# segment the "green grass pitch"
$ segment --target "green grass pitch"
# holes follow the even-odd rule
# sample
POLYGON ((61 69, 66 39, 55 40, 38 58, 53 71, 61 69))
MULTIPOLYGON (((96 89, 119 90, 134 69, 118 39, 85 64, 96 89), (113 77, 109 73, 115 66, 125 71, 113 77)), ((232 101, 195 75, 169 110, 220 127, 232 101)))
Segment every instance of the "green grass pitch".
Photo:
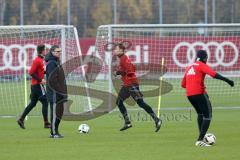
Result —
MULTIPOLYGON (((212 148, 201 148, 194 145, 198 132, 196 120, 196 113, 192 110, 166 110, 170 107, 189 107, 183 92, 174 92, 174 94, 163 95, 161 115, 163 121, 163 125, 159 133, 154 133, 154 125, 150 118, 144 112, 134 111, 130 111, 130 115, 133 122, 133 128, 123 132, 118 131, 123 122, 118 112, 114 112, 86 122, 76 122, 62 121, 60 128, 61 133, 66 137, 62 139, 49 139, 49 130, 43 129, 43 125, 41 117, 30 117, 26 122, 26 130, 20 129, 16 123, 16 118, 0 118, 0 159, 16 160, 19 159, 32 159, 36 160, 49 159, 66 160, 64 159, 74 160, 84 159, 95 160, 135 160, 146 159, 153 160, 157 159, 172 160, 184 160, 189 159, 200 160, 204 159, 211 160, 226 160, 224 159, 238 160, 240 156, 239 149, 240 139, 239 135, 240 131, 239 125, 240 119, 240 109, 213 109, 213 119, 209 131, 217 136, 217 143, 212 148), (91 128, 89 134, 82 134, 78 133, 77 128, 82 123, 87 123, 91 128)), ((216 87, 208 91, 213 103, 213 108, 228 106, 236 106, 239 101, 239 89, 238 82, 232 92, 226 84, 212 80, 208 83, 217 83, 216 87), (215 94, 219 89, 227 93, 224 99, 222 94, 215 94)), ((6 106, 1 103, 0 108, 1 116, 10 112, 15 113, 14 108, 8 111, 6 106)), ((145 100, 157 109, 157 98, 147 99, 145 100)), ((5 94, 10 94, 10 90, 6 90, 0 95, 2 99, 6 99, 5 94)), ((178 81, 173 82, 174 88, 178 90, 178 81)), ((22 103, 17 110, 18 114, 24 107, 22 103)), ((33 113, 33 115, 39 111, 39 104, 33 113)), ((16 95, 23 91, 18 92, 14 86, 16 95)), ((22 102, 20 98, 15 100, 22 102)))
MULTIPOLYGON (((63 121, 60 128, 65 137, 62 139, 48 139, 49 131, 43 128, 42 120, 38 117, 31 117, 26 123, 27 130, 23 130, 18 127, 14 118, 4 118, 0 119, 1 154, 0 159, 16 160, 17 159, 33 159, 37 160, 46 159, 54 159, 63 160, 67 159, 112 160, 118 160, 127 159, 131 160, 146 159, 184 160, 189 159, 199 160, 206 159, 216 160, 223 159, 229 159, 236 160, 240 158, 239 147, 240 140, 239 133, 240 110, 214 110, 214 117, 209 132, 213 132, 217 138, 217 144, 210 148, 203 148, 195 147, 194 144, 197 134, 197 128, 195 118, 196 114, 192 112, 192 117, 177 119, 172 118, 168 119, 164 119, 164 124, 159 133, 155 133, 153 123, 148 119, 143 117, 139 119, 135 118, 133 122, 134 127, 124 132, 119 132, 118 130, 122 123, 118 113, 114 112, 99 118, 86 122, 91 128, 89 134, 79 134, 77 129, 80 122, 69 122, 63 121)), ((189 117, 190 112, 175 112, 170 112, 175 115, 184 114, 189 117)))

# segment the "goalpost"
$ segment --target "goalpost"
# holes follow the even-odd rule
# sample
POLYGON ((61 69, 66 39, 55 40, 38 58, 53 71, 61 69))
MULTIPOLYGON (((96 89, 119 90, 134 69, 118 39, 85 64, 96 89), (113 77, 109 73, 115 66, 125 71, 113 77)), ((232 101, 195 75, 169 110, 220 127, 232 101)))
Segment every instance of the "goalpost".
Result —
MULTIPOLYGON (((214 107, 232 107, 239 106, 240 102, 239 96, 240 90, 239 86, 240 70, 240 57, 239 53, 240 43, 240 24, 166 24, 162 25, 154 24, 130 24, 122 25, 103 25, 98 27, 96 39, 96 54, 105 61, 104 69, 102 73, 107 72, 109 73, 108 80, 112 82, 111 75, 111 70, 113 62, 111 58, 112 53, 105 50, 104 46, 108 43, 125 41, 129 41, 132 43, 132 47, 126 52, 138 66, 137 73, 139 78, 142 79, 143 83, 140 82, 140 87, 144 94, 146 101, 156 109, 161 107, 166 108, 172 107, 175 108, 191 107, 185 96, 185 90, 181 88, 181 79, 187 66, 194 62, 196 55, 196 50, 200 49, 204 49, 207 51, 209 58, 208 64, 216 71, 234 80, 236 85, 233 89, 221 81, 211 80, 210 81, 208 76, 206 82, 207 89, 214 107), (164 59, 164 67, 166 67, 167 73, 161 71, 161 67, 162 59, 164 59), (154 83, 160 79, 164 80, 160 83, 154 83), (161 89, 157 88, 161 83, 161 89), (168 83, 172 84, 170 87, 168 83)), ((109 88, 110 92, 116 95, 116 89, 113 84, 109 88)))
MULTIPOLYGON (((21 114, 24 108, 29 103, 30 87, 30 83, 31 78, 28 74, 32 62, 37 55, 36 46, 40 44, 45 44, 48 50, 53 45, 59 45, 62 49, 61 61, 62 63, 66 62, 71 59, 82 55, 80 48, 79 40, 78 35, 76 28, 72 26, 58 25, 31 25, 27 26, 0 26, 0 97, 1 101, 0 110, 0 116, 15 116, 21 114)), ((89 97, 84 96, 72 95, 68 95, 68 98, 73 100, 74 103, 71 106, 71 111, 74 112, 82 112, 80 111, 91 109, 91 101, 89 97)), ((67 83, 72 85, 79 86, 85 86, 87 92, 88 85, 84 79, 85 70, 84 70, 83 66, 76 69, 72 72, 66 77, 67 83)), ((39 103, 37 107, 29 114, 31 115, 41 115, 41 103, 39 103)))
MULTIPOLYGON (((84 87, 86 88, 84 95, 69 95, 69 99, 74 100, 70 108, 72 112, 79 113, 97 107, 104 101, 104 105, 109 105, 110 110, 116 99, 111 95, 105 93, 111 93, 116 97, 120 80, 113 79, 111 73, 112 68, 115 63, 112 59, 112 51, 105 51, 104 47, 107 43, 112 42, 128 41, 132 43, 132 46, 127 53, 137 65, 137 74, 140 80, 140 87, 147 102, 156 109, 158 108, 181 107, 189 107, 184 91, 180 86, 180 81, 187 66, 194 61, 196 54, 196 49, 206 49, 210 58, 209 65, 218 72, 236 81, 236 85, 233 89, 220 81, 207 79, 206 83, 207 89, 214 106, 223 107, 228 107, 239 106, 240 102, 239 97, 239 90, 240 64, 239 56, 240 40, 240 24, 220 24, 198 25, 153 25, 143 24, 139 25, 108 25, 100 26, 97 31, 95 56, 103 60, 103 65, 99 74, 94 82, 87 82, 85 78, 85 73, 84 66, 78 68, 72 72, 67 76, 67 84, 84 87), (88 87, 102 92, 102 95, 95 95, 92 99, 88 92, 88 87), (162 60, 164 60, 164 64, 162 67, 162 60)), ((61 59, 63 63, 73 58, 82 55, 76 29, 72 26, 56 25, 41 25, 39 26, 0 26, 0 95, 1 101, 0 116, 5 115, 19 115, 29 101, 30 85, 30 79, 28 72, 33 59, 36 57, 36 45, 40 44, 44 44, 49 48, 54 44, 61 46, 63 52, 61 59)), ((34 108, 30 115, 40 115, 41 106, 34 108)), ((130 101, 126 101, 131 106, 135 104, 130 101)))

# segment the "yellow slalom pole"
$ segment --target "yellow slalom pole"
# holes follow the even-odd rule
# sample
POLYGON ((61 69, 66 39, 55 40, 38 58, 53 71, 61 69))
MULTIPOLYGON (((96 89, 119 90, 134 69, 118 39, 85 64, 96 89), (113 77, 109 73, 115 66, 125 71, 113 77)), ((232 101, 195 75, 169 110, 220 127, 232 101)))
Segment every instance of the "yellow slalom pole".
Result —
POLYGON ((161 97, 162 88, 163 74, 164 61, 164 57, 162 57, 161 70, 161 71, 160 75, 161 73, 160 77, 159 92, 158 100, 158 104, 157 115, 159 119, 160 116, 160 111, 161 105, 162 95, 161 97))

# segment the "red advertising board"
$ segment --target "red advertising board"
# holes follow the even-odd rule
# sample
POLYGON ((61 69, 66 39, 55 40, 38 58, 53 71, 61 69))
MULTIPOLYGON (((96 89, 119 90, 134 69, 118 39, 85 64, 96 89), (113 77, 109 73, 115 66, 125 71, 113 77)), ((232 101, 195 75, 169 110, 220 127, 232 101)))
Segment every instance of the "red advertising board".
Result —
MULTIPOLYGON (((208 64, 216 70, 223 71, 238 71, 240 68, 240 60, 239 56, 240 48, 240 37, 238 36, 212 37, 214 36, 204 37, 205 36, 197 37, 173 37, 164 37, 156 39, 154 38, 149 38, 127 39, 132 42, 132 47, 128 50, 127 54, 132 58, 135 63, 161 64, 161 58, 164 57, 165 59, 165 64, 168 68, 168 72, 180 72, 184 70, 190 64, 194 62, 196 54, 196 50, 201 49, 206 49, 209 57, 208 64)), ((0 41, 0 75, 9 75, 18 73, 23 73, 25 59, 27 62, 27 68, 29 69, 33 59, 36 55, 36 45, 32 39, 24 41, 24 46, 21 40, 14 40, 14 42, 10 40, 0 41)), ((101 53, 95 53, 95 38, 85 38, 80 40, 80 45, 82 54, 97 54, 103 61, 107 61, 106 57, 107 53, 103 50, 99 51, 101 53)), ((49 45, 53 44, 53 42, 60 42, 57 40, 50 40, 49 45)), ((36 40, 38 44, 42 41, 36 40)))

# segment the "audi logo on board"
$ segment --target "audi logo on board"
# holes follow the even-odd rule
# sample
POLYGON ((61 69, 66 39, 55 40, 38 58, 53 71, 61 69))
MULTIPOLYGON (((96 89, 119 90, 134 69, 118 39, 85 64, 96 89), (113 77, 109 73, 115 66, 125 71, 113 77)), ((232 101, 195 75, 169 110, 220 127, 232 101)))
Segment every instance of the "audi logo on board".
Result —
POLYGON ((208 63, 211 67, 215 67, 219 66, 228 67, 232 66, 237 63, 239 55, 239 52, 237 47, 234 43, 227 41, 223 42, 219 42, 211 41, 206 43, 198 41, 193 43, 185 42, 181 42, 176 45, 173 50, 172 55, 174 61, 177 66, 182 67, 184 68, 189 66, 190 64, 194 63, 196 56, 196 51, 197 53, 196 47, 201 47, 201 49, 206 50, 209 58, 215 58, 215 61, 213 62, 208 62, 208 63), (179 58, 178 54, 182 52, 179 50, 183 47, 186 47, 187 49, 186 53, 186 57, 184 56, 186 59, 185 63, 181 62, 178 58, 179 58), (231 56, 228 56, 226 51, 225 47, 228 47, 228 49, 231 49, 231 53, 233 53, 233 57, 229 58, 231 56), (210 52, 210 47, 215 47, 214 51, 212 52, 210 52), (224 61, 227 56, 227 62, 224 61))
MULTIPOLYGON (((6 45, 0 44, 0 51, 1 55, 0 64, 0 71, 2 71, 8 69, 12 70, 13 71, 17 71, 23 69, 27 61, 31 61, 32 62, 33 60, 37 55, 36 47, 38 47, 34 44, 27 44, 23 45, 17 44, 6 45), (31 53, 27 50, 32 50, 31 55, 32 58, 30 59, 28 54, 30 54, 31 53), (13 50, 17 50, 17 54, 13 54, 13 50)), ((45 44, 46 48, 50 48, 51 45, 47 44, 45 44)), ((26 66, 27 69, 30 69, 30 66, 26 66)))
MULTIPOLYGON (((210 61, 207 63, 212 67, 216 67, 220 66, 225 67, 230 67, 238 63, 239 57, 239 50, 235 43, 229 41, 219 42, 214 41, 206 42, 197 41, 195 42, 181 42, 176 44, 171 51, 172 57, 168 57, 171 62, 175 63, 177 67, 184 68, 195 62, 197 48, 200 48, 206 50, 210 61)), ((30 68, 30 64, 37 55, 36 44, 23 44, 25 45, 18 44, 14 44, 8 45, 0 44, 0 71, 9 70, 14 71, 18 71, 24 69, 26 62, 28 62, 26 68, 28 69, 30 68)), ((136 45, 135 50, 128 52, 136 56, 136 62, 152 63, 151 62, 156 53, 150 49, 151 45, 146 42, 142 50, 136 45)), ((91 46, 90 46, 87 54, 92 54, 93 50, 91 46)), ((47 48, 50 48, 51 44, 45 44, 47 48)))

